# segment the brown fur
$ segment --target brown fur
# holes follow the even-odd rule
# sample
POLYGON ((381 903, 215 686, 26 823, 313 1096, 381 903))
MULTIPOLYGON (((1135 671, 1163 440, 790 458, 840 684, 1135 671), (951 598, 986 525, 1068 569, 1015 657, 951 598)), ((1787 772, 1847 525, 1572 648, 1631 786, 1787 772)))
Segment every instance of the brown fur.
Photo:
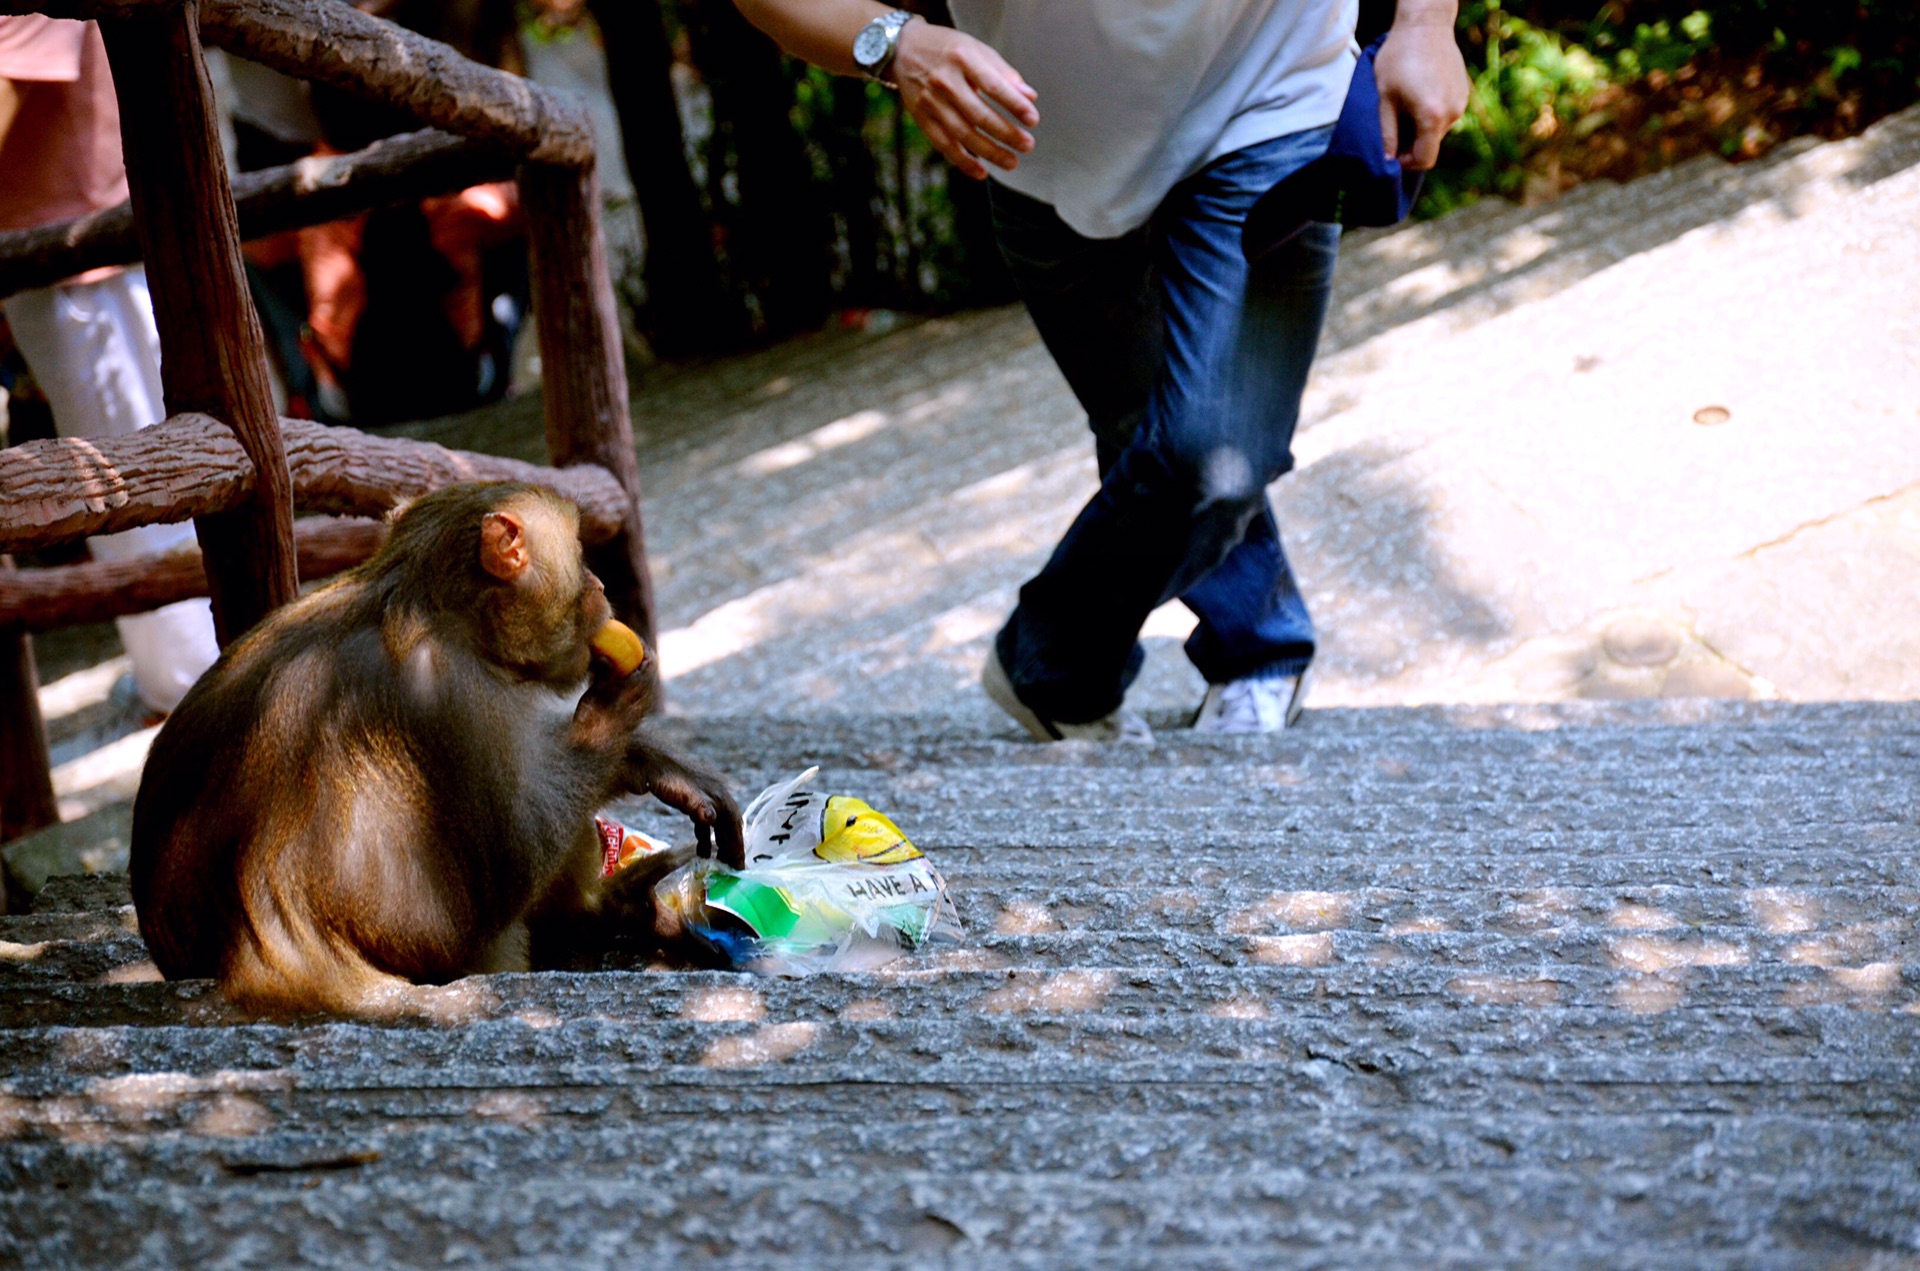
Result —
POLYGON ((278 611, 233 644, 185 697, 155 739, 135 805, 131 866, 139 925, 161 971, 170 978, 215 976, 238 1004, 261 1011, 433 1012, 419 986, 486 971, 527 969, 536 956, 558 961, 650 914, 650 880, 629 874, 616 892, 602 886, 592 813, 620 792, 649 792, 691 815, 706 846, 718 830, 722 855, 740 863, 739 814, 721 780, 670 755, 637 730, 658 689, 652 658, 623 680, 591 657, 588 640, 610 613, 601 585, 583 565, 573 506, 532 486, 500 484, 450 487, 419 500, 396 518, 387 545, 368 563, 278 611))

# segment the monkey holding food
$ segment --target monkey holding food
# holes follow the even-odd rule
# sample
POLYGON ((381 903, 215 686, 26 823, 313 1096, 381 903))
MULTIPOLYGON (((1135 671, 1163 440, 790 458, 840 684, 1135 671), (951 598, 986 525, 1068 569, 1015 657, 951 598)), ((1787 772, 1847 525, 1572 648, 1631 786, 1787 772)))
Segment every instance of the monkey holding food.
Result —
POLYGON ((603 882, 593 812, 621 793, 650 793, 694 820, 703 849, 742 866, 741 816, 722 779, 671 754, 638 729, 657 695, 657 672, 637 641, 612 619, 602 584, 584 567, 575 507, 539 487, 503 483, 453 486, 421 498, 397 515, 385 546, 368 562, 274 613, 231 645, 170 716, 152 746, 134 808, 131 880, 142 935, 167 978, 214 977, 242 1008, 275 1013, 327 1010, 374 1015, 434 1012, 432 986, 477 973, 560 965, 623 931, 652 924, 652 882, 686 857, 676 853, 603 882))

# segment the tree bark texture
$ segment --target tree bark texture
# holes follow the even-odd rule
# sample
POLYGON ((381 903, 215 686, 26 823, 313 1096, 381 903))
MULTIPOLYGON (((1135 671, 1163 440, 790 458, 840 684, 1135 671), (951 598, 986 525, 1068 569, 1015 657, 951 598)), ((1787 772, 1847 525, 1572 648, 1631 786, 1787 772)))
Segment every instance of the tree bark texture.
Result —
POLYGON ((248 495, 229 510, 199 519, 195 528, 207 560, 217 635, 223 646, 297 593, 290 484, 270 388, 264 337, 247 287, 232 194, 216 127, 215 107, 197 33, 195 0, 177 7, 101 23, 119 102, 128 180, 162 348, 162 385, 169 413, 206 412, 229 424, 252 463, 254 478, 248 495))
MULTIPOLYGON (((408 113, 428 125, 512 149, 518 156, 581 166, 595 159, 592 126, 585 112, 521 77, 474 63, 450 46, 372 16, 338 0, 203 0, 198 13, 206 42, 299 78, 319 82, 408 113)), ((0 14, 42 13, 59 18, 147 20, 180 9, 188 0, 0 0, 0 14)))
MULTIPOLYGON (((47 739, 37 697, 38 684, 31 642, 25 629, 0 623, 0 759, 0 843, 60 820, 51 779, 47 739)), ((0 589, 19 575, 8 558, 0 555, 0 589)), ((6 910, 4 877, 0 875, 0 913, 6 910)))
POLYGON ((532 160, 579 167, 592 164, 595 155, 592 125, 584 109, 559 98, 522 77, 474 63, 448 45, 371 16, 337 0, 204 0, 201 19, 210 43, 274 69, 404 111, 424 124, 500 146, 532 160))
POLYGON ((768 335, 777 336, 817 327, 831 309, 832 221, 814 185, 811 161, 789 115, 794 101, 792 83, 777 45, 745 20, 731 0, 701 0, 682 6, 694 38, 694 54, 712 94, 715 134, 709 167, 716 174, 723 168, 725 144, 733 148, 739 205, 725 213, 715 199, 716 215, 730 226, 727 243, 733 271, 758 295, 768 335))
POLYGON ((645 229, 644 279, 647 295, 644 318, 650 343, 664 357, 683 357, 724 351, 740 345, 748 334, 745 310, 726 286, 714 252, 712 230, 687 161, 679 111, 671 79, 672 57, 659 0, 591 0, 591 8, 601 33, 609 66, 621 68, 610 79, 611 94, 619 118, 623 148, 645 229))
MULTIPOLYGON (((517 162, 509 151, 431 129, 380 141, 351 154, 309 157, 285 166, 235 176, 232 185, 243 240, 335 220, 374 208, 455 192, 475 184, 512 178, 517 162)), ((82 217, 30 230, 0 233, 0 297, 53 283, 99 266, 126 264, 140 259, 141 250, 131 205, 124 203, 82 217)))
MULTIPOLYGON (((216 515, 248 499, 255 488, 255 469, 231 432, 214 418, 187 414, 124 437, 52 439, 0 450, 0 552, 36 549, 148 524, 216 515)), ((303 511, 380 517, 405 500, 458 481, 523 481, 555 490, 581 507, 581 538, 592 546, 616 539, 628 524, 630 491, 606 471, 585 463, 559 470, 512 459, 451 450, 433 443, 373 435, 303 420, 280 420, 292 468, 294 501, 303 511)))
POLYGON ((612 474, 629 498, 621 535, 588 553, 589 565, 605 584, 614 611, 651 643, 655 636, 655 611, 639 508, 639 476, 631 428, 628 387, 612 286, 599 222, 600 196, 596 170, 528 163, 519 178, 532 255, 532 302, 540 342, 548 450, 554 464, 592 463, 612 474))
MULTIPOLYGON (((50 631, 149 611, 176 602, 208 594, 201 553, 191 547, 161 556, 51 568, 0 571, 0 630, 50 631)), ((381 521, 352 518, 309 518, 294 523, 301 582, 308 583, 342 572, 368 559, 386 539, 386 524, 381 521)))
POLYGON ((879 189, 877 172, 865 135, 868 110, 867 83, 863 80, 837 77, 833 83, 829 127, 823 140, 829 162, 833 211, 842 218, 850 266, 842 299, 853 307, 878 307, 898 302, 897 292, 880 268, 880 224, 874 208, 879 189))

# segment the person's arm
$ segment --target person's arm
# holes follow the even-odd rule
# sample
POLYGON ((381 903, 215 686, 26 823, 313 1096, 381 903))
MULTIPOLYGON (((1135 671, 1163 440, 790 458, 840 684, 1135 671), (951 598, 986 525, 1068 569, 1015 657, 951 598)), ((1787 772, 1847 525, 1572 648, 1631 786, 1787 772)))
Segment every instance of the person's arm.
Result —
POLYGON ((1387 152, 1411 170, 1431 169, 1437 161, 1441 139, 1466 110, 1471 85, 1454 36, 1458 0, 1399 0, 1393 25, 1374 62, 1380 98, 1381 126, 1387 152), (1412 121, 1416 134, 1411 138, 1400 137, 1400 121, 1404 117, 1412 121))
MULTIPOLYGON (((1035 92, 991 47, 963 33, 915 19, 902 28, 890 74, 899 85, 902 103, 937 150, 967 176, 984 179, 987 163, 1011 171, 1034 144, 1028 129, 1039 123, 1035 92)), ((873 0, 735 0, 742 14, 792 55, 839 74, 859 74, 852 52, 855 39, 868 22, 891 11, 891 7, 873 0)))

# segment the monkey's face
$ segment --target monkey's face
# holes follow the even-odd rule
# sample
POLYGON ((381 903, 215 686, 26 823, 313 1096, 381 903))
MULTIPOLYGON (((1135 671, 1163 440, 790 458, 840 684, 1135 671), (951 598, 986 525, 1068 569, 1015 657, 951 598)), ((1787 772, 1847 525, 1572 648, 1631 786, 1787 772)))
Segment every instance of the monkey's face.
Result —
POLYGON ((591 655, 590 640, 612 615, 603 584, 586 566, 578 534, 577 515, 570 507, 540 496, 513 498, 484 516, 481 527, 480 564, 495 581, 491 644, 500 662, 557 685, 574 685, 587 676, 591 655))

